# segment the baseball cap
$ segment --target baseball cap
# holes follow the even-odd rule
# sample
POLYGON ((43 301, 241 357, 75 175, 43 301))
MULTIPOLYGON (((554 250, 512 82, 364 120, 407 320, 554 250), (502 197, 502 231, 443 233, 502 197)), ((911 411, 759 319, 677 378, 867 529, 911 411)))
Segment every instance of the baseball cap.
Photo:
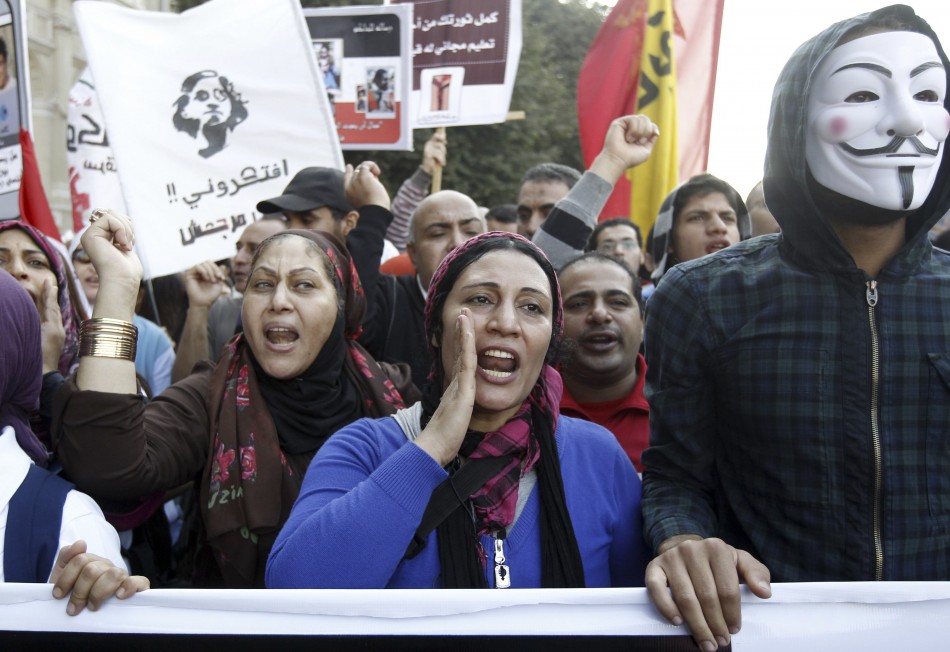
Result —
POLYGON ((344 192, 344 176, 342 172, 333 168, 317 167, 308 167, 299 171, 285 188, 281 196, 261 201, 255 206, 259 212, 266 214, 286 211, 300 213, 307 212, 324 206, 344 212, 355 210, 346 199, 344 192))

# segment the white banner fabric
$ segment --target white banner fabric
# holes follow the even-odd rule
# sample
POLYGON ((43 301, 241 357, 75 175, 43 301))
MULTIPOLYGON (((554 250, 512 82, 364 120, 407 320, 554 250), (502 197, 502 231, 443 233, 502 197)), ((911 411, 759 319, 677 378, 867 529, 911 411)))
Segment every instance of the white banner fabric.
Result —
POLYGON ((92 208, 107 208, 123 213, 128 213, 122 193, 113 152, 109 142, 100 105, 91 74, 87 66, 69 92, 67 115, 67 158, 73 218, 72 223, 74 232, 77 233, 87 224, 92 208))
POLYGON ((243 227, 257 218, 256 202, 280 194, 292 175, 312 165, 342 168, 343 161, 334 124, 298 0, 213 0, 180 14, 131 10, 108 3, 83 0, 74 3, 76 18, 98 94, 125 201, 136 228, 137 247, 149 278, 175 272, 203 260, 229 257, 243 227))
MULTIPOLYGON (((669 636, 685 634, 685 629, 667 624, 649 602, 645 589, 515 590, 151 590, 124 601, 110 600, 98 611, 67 617, 64 601, 52 599, 49 585, 0 584, 0 630, 180 634, 412 636, 493 636, 570 635, 669 636)), ((950 613, 950 582, 773 584, 773 597, 764 601, 743 590, 742 630, 734 639, 733 648, 745 652, 800 652, 946 649, 945 619, 950 613)))

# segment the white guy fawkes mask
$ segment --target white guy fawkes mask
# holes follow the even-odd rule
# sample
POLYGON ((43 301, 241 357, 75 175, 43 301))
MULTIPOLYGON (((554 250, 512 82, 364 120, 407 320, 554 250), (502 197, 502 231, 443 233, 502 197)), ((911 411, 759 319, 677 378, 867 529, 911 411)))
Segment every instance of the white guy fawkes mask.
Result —
POLYGON ((808 100, 806 138, 806 161, 815 180, 828 189, 873 206, 893 210, 914 210, 922 204, 932 188, 943 154, 943 144, 950 131, 950 116, 943 105, 947 89, 946 73, 933 42, 925 34, 898 31, 869 35, 841 45, 831 51, 817 68, 808 100))

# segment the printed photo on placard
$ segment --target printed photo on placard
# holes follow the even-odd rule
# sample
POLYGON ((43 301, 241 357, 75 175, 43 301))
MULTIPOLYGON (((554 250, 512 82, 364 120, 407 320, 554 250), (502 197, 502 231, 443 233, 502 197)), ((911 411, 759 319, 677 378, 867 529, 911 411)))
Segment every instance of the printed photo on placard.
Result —
POLYGON ((366 85, 362 84, 356 84, 356 94, 355 111, 358 113, 367 113, 367 96, 366 85))
POLYGON ((319 73, 326 89, 330 104, 335 110, 335 104, 341 94, 343 79, 342 71, 343 51, 343 39, 335 39, 312 40, 314 51, 316 56, 319 73))
POLYGON ((460 118, 465 70, 461 66, 455 67, 434 68, 422 71, 421 76, 421 91, 420 114, 417 121, 421 124, 449 124, 460 118))
POLYGON ((394 94, 395 84, 395 67, 388 66, 384 67, 367 67, 366 73, 368 92, 367 114, 371 114, 374 118, 395 117, 395 98, 394 94))
POLYGON ((13 46, 14 40, 13 28, 9 21, 9 15, 7 15, 8 23, 0 27, 0 137, 13 136, 13 142, 17 142, 20 127, 19 120, 19 96, 16 75, 16 52, 13 46))

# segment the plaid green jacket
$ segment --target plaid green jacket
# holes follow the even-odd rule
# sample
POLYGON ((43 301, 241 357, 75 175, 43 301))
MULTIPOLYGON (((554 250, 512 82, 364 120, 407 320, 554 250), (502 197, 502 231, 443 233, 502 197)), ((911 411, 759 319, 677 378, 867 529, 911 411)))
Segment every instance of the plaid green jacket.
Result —
MULTIPOLYGON (((648 303, 645 339, 647 366, 646 394, 651 406, 651 446, 644 454, 644 531, 653 548, 672 535, 690 533, 719 538, 748 551, 770 568, 774 581, 907 580, 950 580, 950 255, 931 247, 926 231, 950 208, 950 157, 943 151, 936 182, 920 209, 904 216, 905 244, 873 281, 858 268, 832 227, 830 216, 861 222, 898 217, 823 190, 810 177, 804 153, 807 99, 814 70, 843 34, 875 17, 868 14, 836 24, 798 49, 779 78, 773 100, 764 185, 766 202, 782 228, 782 234, 755 238, 668 271, 648 303)), ((945 72, 950 65, 932 30, 906 6, 894 6, 874 12, 900 18, 934 40, 945 72)))

